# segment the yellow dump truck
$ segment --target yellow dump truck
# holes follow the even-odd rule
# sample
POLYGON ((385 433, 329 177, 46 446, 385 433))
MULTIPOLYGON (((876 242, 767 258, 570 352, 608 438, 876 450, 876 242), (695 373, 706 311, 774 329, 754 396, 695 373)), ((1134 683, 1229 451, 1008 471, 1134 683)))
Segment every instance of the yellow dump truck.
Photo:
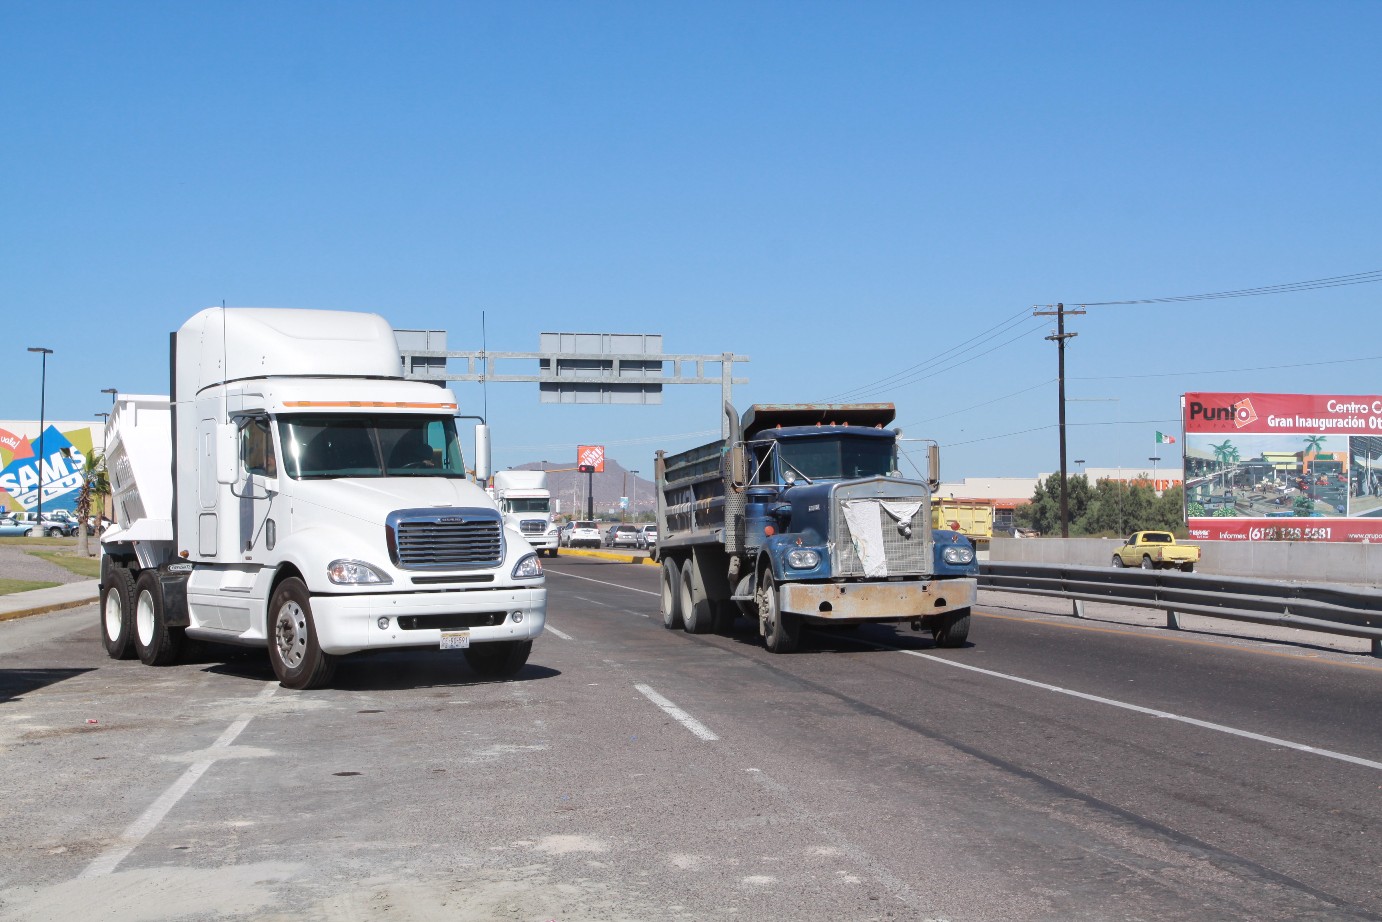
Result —
POLYGON ((986 548, 993 534, 994 507, 984 501, 970 500, 939 499, 933 501, 932 518, 932 527, 938 529, 947 529, 959 532, 967 537, 978 548, 986 548))
POLYGON ((1179 544, 1171 533, 1162 531, 1140 531, 1130 536, 1124 544, 1113 553, 1112 562, 1114 567, 1138 566, 1144 569, 1180 569, 1186 572, 1191 572, 1200 559, 1200 549, 1197 545, 1179 544))

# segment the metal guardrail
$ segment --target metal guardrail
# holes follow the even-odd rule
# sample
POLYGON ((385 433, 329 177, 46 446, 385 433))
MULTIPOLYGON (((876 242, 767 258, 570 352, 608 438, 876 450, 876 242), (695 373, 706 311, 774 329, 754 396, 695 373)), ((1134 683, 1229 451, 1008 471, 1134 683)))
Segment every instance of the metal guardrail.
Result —
POLYGON ((1371 639, 1371 654, 1382 658, 1382 589, 1225 577, 1203 574, 1051 564, 988 562, 980 565, 979 588, 1072 599, 1076 617, 1083 617, 1083 602, 1096 601, 1164 610, 1168 628, 1179 629, 1178 614, 1188 614, 1289 627, 1371 639))

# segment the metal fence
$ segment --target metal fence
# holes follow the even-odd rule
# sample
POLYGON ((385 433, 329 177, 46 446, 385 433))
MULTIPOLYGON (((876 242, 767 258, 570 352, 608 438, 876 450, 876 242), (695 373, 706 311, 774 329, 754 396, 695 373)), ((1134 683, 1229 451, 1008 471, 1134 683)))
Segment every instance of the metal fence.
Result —
POLYGON ((1382 657, 1382 590, 1307 583, 1286 582, 1163 571, 1050 564, 992 562, 981 564, 979 587, 1001 591, 1071 599, 1076 617, 1083 617, 1083 602, 1095 601, 1164 610, 1168 628, 1179 629, 1178 614, 1189 614, 1370 638, 1372 655, 1382 657))

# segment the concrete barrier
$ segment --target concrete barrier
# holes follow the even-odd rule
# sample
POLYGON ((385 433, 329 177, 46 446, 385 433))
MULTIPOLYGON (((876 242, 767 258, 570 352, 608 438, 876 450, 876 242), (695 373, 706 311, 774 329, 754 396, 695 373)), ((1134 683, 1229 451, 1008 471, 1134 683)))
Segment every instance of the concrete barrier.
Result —
MULTIPOLYGON (((1202 559, 1196 571, 1220 575, 1267 579, 1333 583, 1382 587, 1382 545, 1346 543, 1265 541, 1194 541, 1202 550, 1202 559)), ((1105 566, 1110 565, 1114 550, 1123 544, 1121 539, 1079 538, 1062 539, 1054 538, 1019 539, 994 537, 990 544, 989 559, 994 562, 1016 562, 1105 566)))

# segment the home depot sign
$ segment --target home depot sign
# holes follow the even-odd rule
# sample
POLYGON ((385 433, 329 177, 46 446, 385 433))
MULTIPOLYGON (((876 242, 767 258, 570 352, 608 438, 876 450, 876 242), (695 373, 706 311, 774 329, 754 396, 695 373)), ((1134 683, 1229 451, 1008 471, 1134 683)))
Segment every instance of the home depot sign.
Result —
POLYGON ((579 445, 577 451, 577 467, 591 467, 594 473, 603 473, 605 462, 605 448, 601 445, 579 445))

